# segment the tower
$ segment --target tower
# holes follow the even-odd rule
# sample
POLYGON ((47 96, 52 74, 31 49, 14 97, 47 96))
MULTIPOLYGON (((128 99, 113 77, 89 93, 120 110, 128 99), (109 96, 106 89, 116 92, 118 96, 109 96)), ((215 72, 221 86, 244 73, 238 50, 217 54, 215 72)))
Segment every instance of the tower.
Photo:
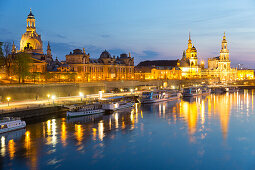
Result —
POLYGON ((35 18, 30 8, 30 12, 27 18, 27 24, 26 31, 22 36, 20 43, 20 51, 30 53, 36 53, 43 54, 43 50, 41 36, 37 34, 35 24, 35 18))
POLYGON ((228 61, 229 59, 229 50, 227 48, 227 42, 225 34, 225 31, 224 34, 221 47, 220 54, 220 60, 228 61))
POLYGON ((32 13, 31 9, 30 7, 30 12, 27 18, 27 27, 26 31, 31 32, 35 32, 36 31, 35 22, 35 18, 33 14, 32 13))
POLYGON ((190 33, 189 34, 188 47, 188 49, 191 49, 192 47, 192 43, 190 33))
POLYGON ((11 51, 13 54, 16 53, 16 47, 14 43, 14 42, 13 40, 12 51, 11 51))
POLYGON ((197 52, 196 48, 192 45, 192 42, 191 37, 189 32, 188 48, 186 51, 186 58, 189 62, 190 66, 195 66, 199 65, 197 63, 197 52))
POLYGON ((229 54, 229 50, 227 48, 227 42, 225 32, 224 33, 224 34, 221 47, 219 60, 218 64, 218 68, 221 70, 230 70, 230 65, 229 54))
POLYGON ((51 50, 50 45, 48 40, 47 51, 47 56, 51 56, 51 50))

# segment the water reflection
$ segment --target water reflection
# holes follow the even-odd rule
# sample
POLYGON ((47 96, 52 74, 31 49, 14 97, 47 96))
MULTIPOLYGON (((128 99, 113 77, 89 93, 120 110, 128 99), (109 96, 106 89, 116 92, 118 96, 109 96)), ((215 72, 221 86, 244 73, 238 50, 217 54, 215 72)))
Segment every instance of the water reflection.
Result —
POLYGON ((10 159, 13 159, 14 158, 15 150, 15 143, 13 139, 9 140, 8 144, 8 148, 10 159))
MULTIPOLYGON (((207 96, 203 96, 177 101, 167 102, 141 106, 138 104, 131 110, 113 113, 112 115, 99 115, 67 119, 61 118, 50 119, 46 121, 29 125, 27 126, 27 130, 13 136, 1 136, 1 145, 0 154, 2 158, 8 158, 8 161, 16 161, 16 158, 27 158, 27 160, 22 160, 25 167, 36 168, 39 166, 46 166, 48 160, 58 160, 70 158, 75 151, 87 151, 78 153, 86 154, 89 149, 93 154, 93 159, 102 159, 108 144, 114 150, 126 150, 122 148, 116 148, 109 144, 109 140, 118 140, 121 135, 125 136, 129 138, 128 142, 134 142, 137 137, 141 136, 150 139, 153 133, 157 134, 161 132, 167 131, 174 127, 180 127, 174 131, 176 136, 183 135, 187 137, 187 141, 193 144, 198 140, 204 140, 212 131, 221 136, 223 141, 227 141, 231 117, 237 117, 244 116, 247 118, 251 116, 253 110, 254 90, 245 90, 237 93, 228 93, 221 95, 212 94, 207 96), (168 125, 161 129, 163 124, 168 125), (131 137, 135 134, 134 138, 131 137), (158 124, 155 122, 161 122, 158 124)), ((127 141, 115 141, 112 143, 121 143, 127 141)), ((202 156, 204 152, 202 148, 200 152, 202 156)), ((135 149, 131 153, 137 153, 135 149)), ((141 144, 146 146, 146 143, 141 144)), ((81 164, 84 162, 81 160, 81 164)))
POLYGON ((103 142, 104 134, 104 124, 102 119, 98 124, 98 136, 101 142, 102 140, 103 142))
POLYGON ((61 129, 61 141, 64 147, 67 145, 66 141, 67 137, 66 130, 66 122, 65 118, 62 118, 61 129))
POLYGON ((83 138, 83 130, 82 125, 75 124, 75 132, 76 140, 78 141, 77 145, 81 145, 83 138))
POLYGON ((5 138, 3 135, 1 138, 1 156, 4 157, 5 155, 6 150, 5 149, 5 138))

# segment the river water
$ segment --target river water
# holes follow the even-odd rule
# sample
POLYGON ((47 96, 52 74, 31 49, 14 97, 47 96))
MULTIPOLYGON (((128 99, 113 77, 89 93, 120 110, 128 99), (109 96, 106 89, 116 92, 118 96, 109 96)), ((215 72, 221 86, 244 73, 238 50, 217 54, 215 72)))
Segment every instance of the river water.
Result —
POLYGON ((70 119, 67 119, 63 116, 59 118, 50 118, 35 122, 29 122, 26 129, 6 134, 1 136, 0 163, 0 169, 255 169, 255 124, 254 101, 254 90, 243 90, 236 93, 214 94, 183 100, 145 105, 137 105, 134 109, 116 113, 109 115, 100 115, 70 119))

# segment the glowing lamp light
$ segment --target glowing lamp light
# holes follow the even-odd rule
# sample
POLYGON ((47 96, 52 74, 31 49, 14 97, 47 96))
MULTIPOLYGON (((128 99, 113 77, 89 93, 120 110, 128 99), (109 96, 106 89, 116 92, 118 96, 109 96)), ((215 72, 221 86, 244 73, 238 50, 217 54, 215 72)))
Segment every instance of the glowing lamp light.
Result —
POLYGON ((53 96, 51 97, 53 101, 53 105, 54 103, 54 99, 55 101, 56 97, 55 95, 51 95, 53 96))
POLYGON ((8 107, 9 105, 9 103, 11 99, 11 97, 8 97, 6 98, 8 102, 8 107))
POLYGON ((82 100, 82 99, 84 96, 85 95, 81 92, 79 92, 79 96, 81 97, 81 102, 82 100))
POLYGON ((102 99, 103 95, 103 91, 99 91, 99 99, 102 99))
POLYGON ((85 95, 81 92, 79 92, 79 96, 82 97, 85 95))
POLYGON ((25 134, 27 138, 28 137, 30 136, 30 132, 28 131, 27 130, 25 134))
POLYGON ((53 94, 51 98, 54 100, 56 99, 56 96, 54 95, 53 94))

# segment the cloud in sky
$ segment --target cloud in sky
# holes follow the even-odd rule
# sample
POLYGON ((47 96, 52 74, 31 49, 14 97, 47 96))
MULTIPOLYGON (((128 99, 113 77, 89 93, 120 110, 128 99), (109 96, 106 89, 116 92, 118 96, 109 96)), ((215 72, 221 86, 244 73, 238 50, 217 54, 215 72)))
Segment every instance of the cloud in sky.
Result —
POLYGON ((233 63, 240 62, 239 57, 243 58, 242 62, 254 67, 251 61, 254 58, 255 50, 252 45, 255 44, 255 2, 252 0, 216 0, 212 1, 196 0, 180 0, 176 1, 162 0, 133 0, 127 1, 105 0, 86 1, 80 0, 72 1, 66 0, 58 1, 46 0, 42 1, 18 0, 10 0, 6 1, 0 1, 0 19, 1 27, 0 29, 1 41, 12 40, 18 45, 22 34, 25 32, 26 22, 26 18, 30 7, 36 18, 37 32, 42 35, 42 39, 44 42, 44 49, 46 49, 47 40, 51 42, 53 54, 62 59, 71 51, 76 48, 86 48, 86 51, 98 57, 103 49, 107 49, 117 55, 116 53, 131 52, 135 58, 136 63, 142 60, 151 59, 173 59, 180 58, 183 52, 187 47, 188 32, 191 32, 193 42, 198 50, 198 54, 200 59, 217 56, 219 53, 223 32, 226 32, 230 50, 230 57, 233 63))

